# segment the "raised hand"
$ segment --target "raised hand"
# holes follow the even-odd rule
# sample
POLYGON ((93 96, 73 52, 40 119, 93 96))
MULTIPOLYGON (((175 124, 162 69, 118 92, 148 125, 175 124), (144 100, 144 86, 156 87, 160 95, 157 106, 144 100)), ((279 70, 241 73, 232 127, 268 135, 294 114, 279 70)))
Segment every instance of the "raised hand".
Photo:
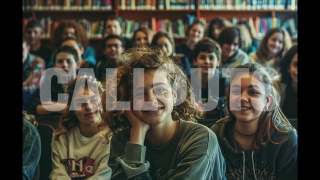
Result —
POLYGON ((130 131, 130 142, 132 143, 139 144, 143 145, 145 139, 146 133, 150 128, 150 124, 147 123, 143 121, 138 117, 136 115, 132 110, 127 110, 126 109, 125 114, 129 121, 132 126, 131 130, 130 131))

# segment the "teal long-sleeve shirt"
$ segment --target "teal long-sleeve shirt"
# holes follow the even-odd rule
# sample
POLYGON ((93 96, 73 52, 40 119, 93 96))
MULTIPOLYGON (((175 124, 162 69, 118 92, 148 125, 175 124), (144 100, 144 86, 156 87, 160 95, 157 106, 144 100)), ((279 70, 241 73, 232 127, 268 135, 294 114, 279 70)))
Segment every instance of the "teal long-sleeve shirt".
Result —
POLYGON ((111 143, 110 158, 108 164, 112 169, 113 173, 111 179, 179 179, 224 180, 226 168, 224 158, 220 150, 216 135, 207 127, 197 123, 180 120, 179 130, 166 146, 159 148, 154 148, 146 138, 144 145, 135 144, 128 142, 129 136, 122 134, 117 134, 113 136, 111 143))

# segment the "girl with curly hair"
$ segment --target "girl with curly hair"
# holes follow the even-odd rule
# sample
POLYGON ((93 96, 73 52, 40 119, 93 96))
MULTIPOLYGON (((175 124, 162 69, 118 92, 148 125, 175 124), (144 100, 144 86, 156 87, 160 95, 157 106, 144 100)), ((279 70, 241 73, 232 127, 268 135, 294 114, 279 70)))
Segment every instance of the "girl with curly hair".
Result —
POLYGON ((112 170, 112 179, 209 179, 226 179, 224 174, 226 167, 215 134, 210 129, 203 125, 196 123, 197 119, 203 118, 203 112, 196 104, 193 92, 188 79, 181 68, 169 57, 165 56, 159 48, 145 47, 139 47, 137 46, 124 53, 122 57, 130 60, 127 63, 117 69, 116 73, 112 73, 106 82, 106 92, 105 96, 107 100, 105 106, 107 109, 104 113, 104 120, 111 130, 110 135, 113 134, 111 141, 110 159, 108 163, 112 170))
POLYGON ((66 92, 68 96, 67 110, 68 112, 66 116, 62 116, 58 127, 54 132, 51 145, 52 149, 52 160, 53 164, 50 179, 110 179, 111 175, 111 169, 107 164, 109 157, 110 148, 109 139, 105 139, 105 135, 110 131, 108 127, 103 125, 101 115, 102 111, 100 93, 103 89, 99 81, 97 81, 90 76, 82 75, 70 83, 66 92))
MULTIPOLYGON (((57 48, 61 46, 61 44, 64 40, 65 39, 69 37, 73 38, 80 42, 84 49, 84 52, 80 56, 88 62, 90 62, 93 66, 97 63, 95 51, 93 47, 89 45, 89 39, 88 39, 86 31, 84 27, 76 21, 74 20, 65 19, 58 22, 58 25, 54 30, 52 37, 52 43, 55 48, 57 48)), ((48 67, 52 67, 54 62, 53 57, 51 57, 50 63, 46 66, 48 67)))

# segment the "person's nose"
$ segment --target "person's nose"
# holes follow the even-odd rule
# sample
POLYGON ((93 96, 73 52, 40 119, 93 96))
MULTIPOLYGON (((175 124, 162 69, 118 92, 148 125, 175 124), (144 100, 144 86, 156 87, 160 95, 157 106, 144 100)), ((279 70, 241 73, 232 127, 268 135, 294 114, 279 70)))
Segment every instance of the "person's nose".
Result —
POLYGON ((235 50, 235 45, 231 44, 230 47, 231 50, 235 50))
POLYGON ((161 50, 165 53, 167 52, 167 48, 165 46, 161 46, 161 50))
POLYGON ((210 62, 210 61, 209 57, 206 57, 205 62, 207 64, 211 63, 210 62))
POLYGON ((242 92, 241 91, 240 96, 241 103, 248 102, 249 100, 249 99, 246 92, 242 92))
POLYGON ((68 67, 68 65, 67 61, 63 61, 62 67, 63 66, 64 68, 68 67))
POLYGON ((155 105, 157 103, 157 99, 156 95, 152 92, 153 93, 147 93, 147 95, 145 97, 145 101, 152 103, 152 105, 155 105))

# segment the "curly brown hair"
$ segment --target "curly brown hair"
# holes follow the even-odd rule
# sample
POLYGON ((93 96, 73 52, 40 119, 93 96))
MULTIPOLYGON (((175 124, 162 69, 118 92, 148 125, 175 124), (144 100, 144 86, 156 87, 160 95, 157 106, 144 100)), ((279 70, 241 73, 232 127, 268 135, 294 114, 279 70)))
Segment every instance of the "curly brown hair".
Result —
POLYGON ((58 25, 54 30, 52 40, 54 47, 59 47, 63 39, 62 36, 63 33, 66 28, 74 28, 75 32, 75 36, 77 40, 81 43, 84 48, 86 48, 89 42, 85 29, 78 23, 74 20, 61 20, 63 21, 59 21, 58 25))
POLYGON ((131 125, 124 113, 124 108, 120 102, 129 101, 132 103, 133 97, 133 69, 142 68, 144 72, 161 69, 167 72, 167 77, 171 86, 177 93, 177 99, 176 106, 174 106, 171 115, 174 120, 182 119, 188 121, 196 121, 204 118, 204 112, 196 104, 196 103, 192 87, 186 75, 182 70, 181 66, 177 65, 173 59, 165 56, 161 50, 154 46, 147 47, 143 46, 136 46, 126 51, 120 58, 130 60, 122 66, 117 68, 117 71, 111 74, 107 81, 105 82, 106 90, 101 99, 107 99, 107 101, 103 101, 103 107, 106 108, 103 114, 103 119, 111 130, 113 134, 124 132, 130 129, 131 125))

